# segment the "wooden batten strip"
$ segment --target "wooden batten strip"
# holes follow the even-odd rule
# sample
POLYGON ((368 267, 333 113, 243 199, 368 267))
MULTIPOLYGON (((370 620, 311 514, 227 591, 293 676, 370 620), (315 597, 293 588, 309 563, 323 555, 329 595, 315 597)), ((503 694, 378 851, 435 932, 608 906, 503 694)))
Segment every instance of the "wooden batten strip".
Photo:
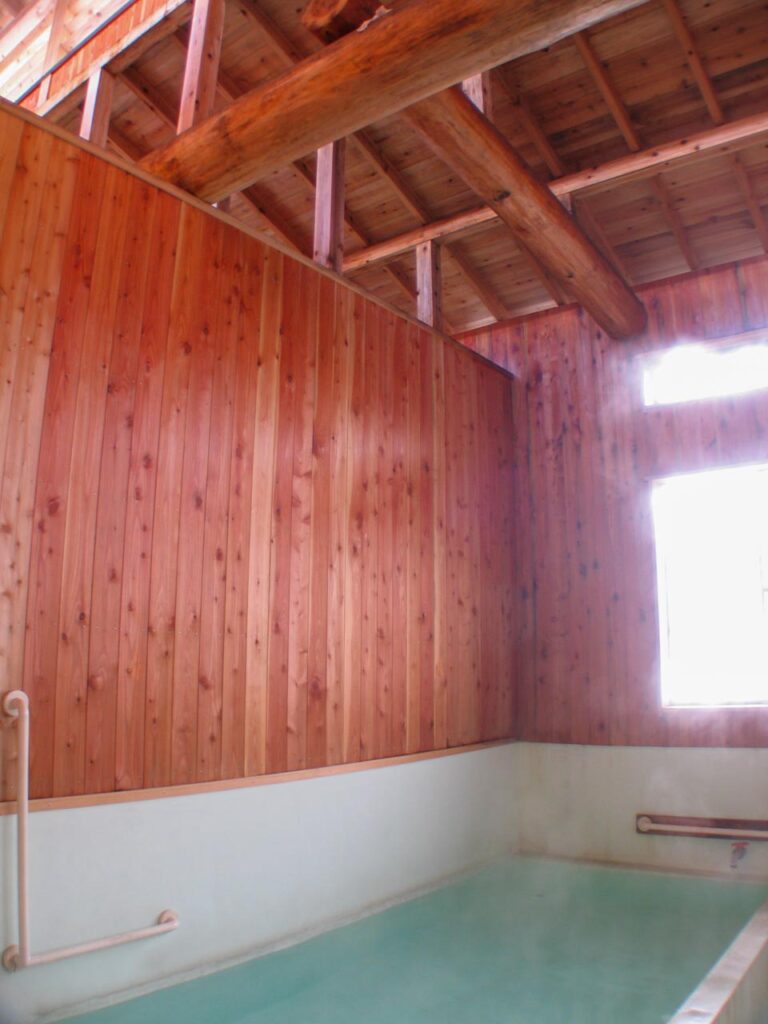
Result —
MULTIPOLYGON (((79 796, 35 799, 30 801, 30 812, 65 810, 77 808, 118 804, 252 788, 263 786, 304 781, 312 779, 391 767, 480 751, 508 745, 516 741, 511 739, 501 739, 484 742, 401 755, 369 761, 359 761, 318 768, 313 768, 184 785, 168 786, 79 796)), ((16 813, 16 806, 14 800, 0 802, 0 816, 16 813)))

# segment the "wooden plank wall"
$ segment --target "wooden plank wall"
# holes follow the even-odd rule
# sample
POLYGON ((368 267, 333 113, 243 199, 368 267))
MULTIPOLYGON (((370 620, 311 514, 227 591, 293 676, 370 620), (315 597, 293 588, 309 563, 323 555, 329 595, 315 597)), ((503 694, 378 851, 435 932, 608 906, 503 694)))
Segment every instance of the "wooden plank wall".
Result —
POLYGON ((32 700, 32 796, 68 796, 241 777, 450 747, 512 735, 514 720, 512 673, 511 379, 462 348, 397 316, 331 278, 6 110, 0 110, 0 429, 2 473, 0 496, 0 677, 2 690, 22 684, 32 700))
POLYGON ((641 356, 689 339, 722 337, 768 325, 768 259, 762 258, 650 285, 640 290, 650 314, 647 334, 632 343, 611 342, 573 306, 465 337, 465 343, 520 375, 523 386, 515 390, 515 475, 516 479, 515 674, 519 686, 521 738, 541 741, 608 744, 764 746, 768 739, 768 709, 662 710, 659 697, 655 559, 649 493, 653 478, 684 471, 768 460, 768 395, 764 392, 737 398, 646 410, 641 403, 641 356))

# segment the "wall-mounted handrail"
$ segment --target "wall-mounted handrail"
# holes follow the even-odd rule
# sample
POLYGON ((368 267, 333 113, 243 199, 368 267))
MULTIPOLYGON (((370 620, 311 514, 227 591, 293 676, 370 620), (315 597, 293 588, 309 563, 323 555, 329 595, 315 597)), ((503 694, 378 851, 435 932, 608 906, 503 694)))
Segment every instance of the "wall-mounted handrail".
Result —
POLYGON ((2 964, 8 971, 52 962, 166 933, 177 928, 179 921, 175 912, 166 909, 160 915, 156 924, 145 928, 58 949, 40 954, 31 954, 29 920, 28 866, 29 780, 29 745, 30 725, 29 702, 27 694, 17 689, 5 694, 2 703, 2 713, 16 720, 18 736, 18 773, 16 807, 17 827, 18 945, 7 946, 2 955, 2 964))
POLYGON ((636 831, 648 835, 671 835, 684 837, 733 839, 752 841, 768 841, 768 823, 758 821, 745 823, 740 827, 738 823, 716 819, 676 818, 668 816, 655 816, 648 814, 638 814, 636 818, 636 831))

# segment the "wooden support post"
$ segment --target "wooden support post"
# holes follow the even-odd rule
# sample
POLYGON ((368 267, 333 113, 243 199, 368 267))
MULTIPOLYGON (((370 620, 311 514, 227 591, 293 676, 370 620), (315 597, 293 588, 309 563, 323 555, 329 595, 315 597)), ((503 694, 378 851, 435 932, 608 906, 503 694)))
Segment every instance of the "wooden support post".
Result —
POLYGON ((181 98, 177 129, 180 134, 210 116, 213 112, 218 76, 224 22, 225 0, 195 0, 181 98))
POLYGON ((344 184, 345 140, 341 139, 318 149, 317 156, 313 256, 314 260, 321 265, 340 272, 343 264, 344 209, 345 193, 344 184))
POLYGON ((442 329, 441 283, 440 276, 440 253, 439 246, 434 242, 428 241, 419 245, 416 250, 417 308, 417 318, 435 329, 442 329))
POLYGON ((491 71, 479 73, 464 80, 461 87, 465 94, 475 106, 489 121, 493 121, 492 82, 491 71))
POLYGON ((106 147, 109 131, 109 125, 114 87, 114 78, 106 69, 100 68, 93 73, 88 81, 79 133, 81 138, 85 139, 100 147, 106 147))

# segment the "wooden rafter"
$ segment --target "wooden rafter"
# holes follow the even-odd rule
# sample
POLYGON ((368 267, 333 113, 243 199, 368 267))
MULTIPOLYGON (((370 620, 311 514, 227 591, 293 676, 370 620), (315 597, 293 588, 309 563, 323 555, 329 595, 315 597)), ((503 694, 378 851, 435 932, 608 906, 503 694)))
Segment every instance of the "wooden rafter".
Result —
MULTIPOLYGON (((716 92, 715 86, 706 70, 704 63, 696 43, 676 0, 663 0, 667 12, 678 40, 685 52, 687 61, 711 118, 717 126, 725 122, 725 113, 716 92)), ((730 163, 764 250, 768 254, 768 222, 760 204, 746 169, 737 156, 732 156, 730 163)))
POLYGON ((270 17, 265 14, 255 0, 237 0, 239 8, 250 22, 255 25, 264 38, 270 45, 273 51, 283 62, 285 68, 289 68, 300 61, 306 55, 297 47, 292 42, 270 17))
POLYGON ((177 128, 180 134, 209 116, 213 113, 218 76, 224 25, 225 0, 195 0, 186 56, 177 128))
POLYGON ((621 258, 607 236, 605 230, 591 208, 588 202, 581 200, 573 203, 573 215, 577 221, 618 273, 622 275, 629 282, 630 278, 626 267, 621 258))
POLYGON ((70 4, 68 0, 54 0, 51 26, 43 64, 46 69, 52 66, 66 51, 64 41, 70 4))
MULTIPOLYGON (((588 70, 611 113, 630 151, 635 153, 642 149, 639 136, 633 125, 628 111, 607 71, 595 52, 586 31, 575 34, 574 40, 588 70)), ((653 196, 658 203, 677 242, 688 268, 693 271, 698 268, 698 261, 689 241, 686 230, 679 213, 675 208, 668 189, 661 176, 655 176, 649 181, 653 196)))

